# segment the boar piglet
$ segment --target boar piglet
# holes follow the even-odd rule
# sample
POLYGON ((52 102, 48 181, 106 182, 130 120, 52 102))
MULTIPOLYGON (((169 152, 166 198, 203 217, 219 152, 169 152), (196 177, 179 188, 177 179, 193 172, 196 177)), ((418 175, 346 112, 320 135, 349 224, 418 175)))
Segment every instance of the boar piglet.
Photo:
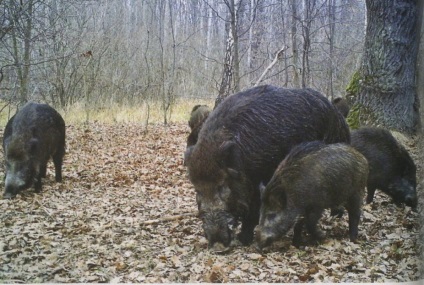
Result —
POLYGON ((344 206, 349 214, 349 235, 351 241, 356 241, 358 234, 358 228, 361 212, 361 208, 368 172, 368 164, 364 156, 347 144, 336 144, 326 145, 319 141, 303 143, 295 146, 278 167, 269 183, 262 190, 261 197, 260 220, 255 232, 256 245, 261 249, 267 246, 288 232, 290 228, 294 225, 293 245, 297 246, 301 245, 302 229, 304 225, 311 236, 313 242, 318 242, 324 237, 317 225, 324 209, 344 206))

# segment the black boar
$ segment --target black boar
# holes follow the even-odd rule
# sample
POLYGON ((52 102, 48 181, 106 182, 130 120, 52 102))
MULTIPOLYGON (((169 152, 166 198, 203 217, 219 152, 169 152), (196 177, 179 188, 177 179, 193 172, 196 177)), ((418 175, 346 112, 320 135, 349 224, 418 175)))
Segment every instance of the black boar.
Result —
POLYGON ((278 167, 267 186, 261 190, 261 201, 260 220, 255 232, 255 238, 259 249, 269 245, 274 241, 284 235, 295 223, 293 241, 293 245, 298 246, 301 242, 301 231, 304 223, 313 241, 318 242, 322 239, 323 235, 317 227, 317 223, 321 216, 324 209, 343 206, 347 209, 349 216, 349 235, 351 241, 356 241, 358 234, 358 226, 361 213, 361 209, 368 173, 368 164, 365 157, 349 145, 340 143, 336 144, 326 145, 322 142, 317 141, 303 143, 293 148, 278 167))
POLYGON ((233 229, 239 221, 243 224, 238 238, 244 244, 249 244, 253 239, 253 231, 259 220, 260 195, 258 185, 262 182, 267 182, 281 161, 293 146, 305 141, 322 140, 327 143, 350 142, 350 133, 344 118, 326 98, 318 92, 311 89, 287 89, 264 85, 229 96, 210 114, 200 131, 198 141, 194 146, 187 148, 185 155, 185 163, 188 169, 189 178, 195 187, 200 219, 203 221, 203 227, 210 246, 216 243, 227 248, 232 240, 233 229))
POLYGON ((62 167, 63 157, 65 153, 65 124, 63 119, 58 112, 51 107, 45 104, 39 104, 30 102, 23 106, 9 121, 6 126, 3 138, 3 147, 6 165, 5 186, 4 198, 12 198, 22 190, 31 187, 34 183, 34 188, 36 192, 41 191, 42 187, 41 178, 46 176, 46 170, 48 159, 52 156, 55 168, 55 178, 58 183, 62 180, 62 167))
POLYGON ((365 127, 352 132, 352 136, 351 145, 367 158, 369 165, 369 174, 367 186, 367 194, 366 203, 372 203, 376 189, 379 189, 393 198, 393 202, 399 205, 403 203, 410 207, 415 208, 418 202, 416 190, 416 167, 414 162, 405 148, 393 137, 389 131, 381 128, 375 128, 365 127))
POLYGON ((197 105, 192 109, 190 119, 188 123, 191 129, 191 133, 189 135, 187 139, 187 147, 189 147, 195 144, 196 144, 200 130, 204 122, 209 115, 210 111, 211 111, 209 107, 205 105, 197 105))
POLYGON ((333 99, 332 103, 338 110, 343 116, 345 118, 347 118, 348 115, 350 110, 349 106, 347 102, 344 98, 339 97, 334 99, 333 99))

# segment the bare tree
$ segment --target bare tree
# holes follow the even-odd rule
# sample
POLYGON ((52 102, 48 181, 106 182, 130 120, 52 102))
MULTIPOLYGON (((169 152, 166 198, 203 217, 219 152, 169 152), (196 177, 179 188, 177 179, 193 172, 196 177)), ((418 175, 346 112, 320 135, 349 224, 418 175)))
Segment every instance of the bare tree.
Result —
POLYGON ((297 30, 298 14, 297 10, 298 10, 296 3, 297 1, 293 0, 289 0, 291 1, 291 11, 292 15, 291 19, 291 32, 292 48, 293 70, 293 83, 294 87, 300 87, 300 83, 298 70, 298 58, 299 60, 297 41, 297 30))
POLYGON ((361 0, 323 0, 305 1, 283 0, 227 0, 223 1, 193 0, 161 1, 155 0, 93 0, 89 1, 67 0, 40 0, 22 1, 0 0, 0 94, 2 98, 44 101, 67 109, 77 102, 88 109, 105 108, 112 104, 149 104, 156 103, 163 109, 163 122, 168 123, 172 115, 173 106, 180 97, 205 97, 212 98, 219 94, 218 101, 230 94, 251 86, 264 74, 259 82, 294 87, 307 86, 332 94, 341 94, 360 57, 364 36, 363 22, 365 7, 361 0), (283 53, 277 53, 284 46, 290 47, 283 53))
POLYGON ((17 72, 20 92, 19 101, 23 103, 28 100, 28 95, 29 75, 31 60, 32 38, 33 24, 34 0, 28 0, 26 3, 10 0, 10 12, 13 16, 11 17, 14 28, 11 33, 12 37, 14 62, 17 72), (26 13, 20 13, 23 9, 26 13))

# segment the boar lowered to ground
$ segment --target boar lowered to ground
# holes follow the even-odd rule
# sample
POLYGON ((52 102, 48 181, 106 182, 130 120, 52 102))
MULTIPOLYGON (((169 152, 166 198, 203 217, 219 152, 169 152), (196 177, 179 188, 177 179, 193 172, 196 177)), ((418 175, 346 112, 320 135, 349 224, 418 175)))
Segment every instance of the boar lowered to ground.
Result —
POLYGON ((349 235, 351 241, 356 241, 358 234, 358 228, 368 172, 368 164, 365 157, 349 145, 340 143, 328 145, 318 141, 303 143, 293 148, 278 167, 270 181, 265 188, 261 190, 261 198, 260 221, 255 231, 255 239, 259 248, 263 248, 284 235, 294 225, 293 245, 297 246, 301 245, 302 229, 304 225, 311 236, 313 242, 318 242, 324 237, 316 225, 325 208, 344 206, 349 214, 349 235))
POLYGON ((185 159, 189 177, 196 191, 196 200, 205 235, 212 249, 218 251, 227 251, 234 235, 233 229, 241 222, 241 231, 237 237, 245 246, 253 241, 253 231, 259 220, 260 197, 258 185, 262 182, 267 183, 280 163, 293 146, 305 141, 321 140, 327 143, 350 142, 350 133, 344 118, 322 94, 311 89, 288 89, 265 85, 240 92, 228 97, 212 111, 200 131, 197 143, 186 150, 185 159))
POLYGON ((30 102, 21 108, 9 121, 6 126, 3 138, 3 147, 5 158, 6 169, 4 198, 12 198, 22 190, 29 188, 33 185, 36 192, 40 192, 42 188, 41 178, 46 176, 46 170, 48 159, 52 156, 55 168, 55 178, 58 183, 62 180, 62 176, 61 172, 63 159, 65 152, 65 124, 63 119, 59 113, 51 107, 45 104, 39 104, 30 102))
POLYGON ((187 139, 187 147, 189 147, 195 144, 196 144, 198 137, 199 132, 204 122, 209 115, 210 111, 211 111, 209 107, 205 105, 198 105, 194 106, 191 112, 190 119, 188 123, 190 127, 191 131, 187 139))
POLYGON ((407 151, 392 135, 389 131, 381 128, 371 128, 367 127, 356 130, 352 132, 351 145, 365 156, 368 161, 370 170, 367 185, 367 194, 366 203, 372 203, 376 189, 379 189, 393 198, 393 202, 399 205, 403 203, 413 208, 417 206, 418 200, 416 190, 416 167, 414 162, 407 151))

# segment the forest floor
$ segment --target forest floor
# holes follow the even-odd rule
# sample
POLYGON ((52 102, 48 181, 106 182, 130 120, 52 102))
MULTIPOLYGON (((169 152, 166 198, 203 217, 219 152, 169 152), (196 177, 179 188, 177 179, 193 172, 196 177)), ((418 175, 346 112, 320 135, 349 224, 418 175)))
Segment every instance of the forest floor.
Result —
MULTIPOLYGON (((408 207, 400 208, 391 203, 387 196, 377 191, 374 203, 364 206, 358 243, 349 242, 347 232, 347 214, 341 219, 331 218, 326 211, 319 224, 328 236, 322 245, 297 248, 291 246, 291 233, 261 254, 252 247, 235 246, 228 254, 220 255, 209 252, 196 211, 195 193, 182 162, 188 128, 187 124, 150 125, 147 135, 141 126, 135 123, 117 124, 90 123, 89 125, 71 125, 67 127, 67 152, 65 157, 62 183, 54 183, 54 168, 50 161, 42 192, 36 195, 31 188, 11 200, 0 199, 0 283, 79 282, 291 282, 399 282, 418 280, 421 266, 419 262, 419 214, 408 207), (182 216, 165 222, 167 216, 182 216)), ((413 141, 408 144, 415 160, 417 149, 413 141)), ((424 188, 418 186, 422 206, 424 188)), ((0 176, 4 175, 3 163, 1 163, 0 176)), ((4 190, 4 181, 0 186, 4 190)))

